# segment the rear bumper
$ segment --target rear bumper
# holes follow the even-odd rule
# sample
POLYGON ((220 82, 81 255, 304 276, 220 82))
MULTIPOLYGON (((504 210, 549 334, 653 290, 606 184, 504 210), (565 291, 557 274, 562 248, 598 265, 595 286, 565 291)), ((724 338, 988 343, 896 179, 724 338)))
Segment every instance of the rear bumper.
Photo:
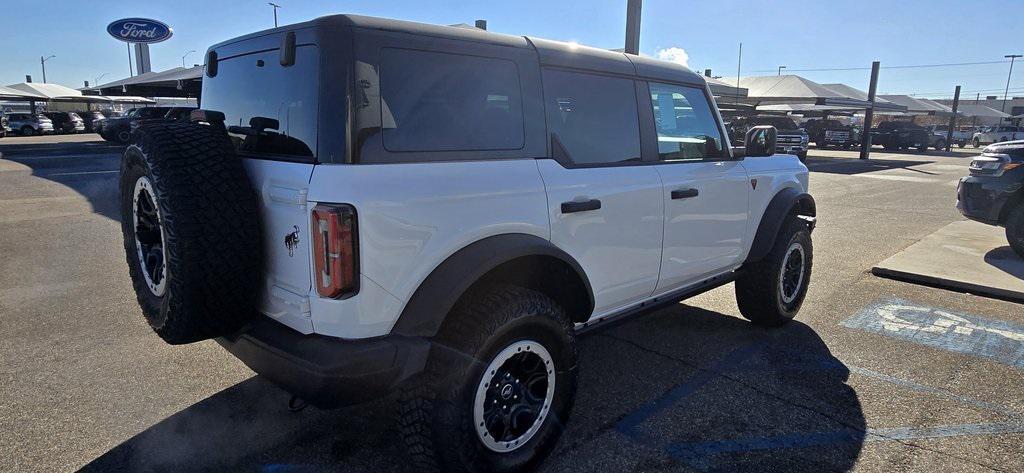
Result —
POLYGON ((327 408, 355 404, 385 396, 402 382, 423 370, 430 348, 429 342, 422 338, 391 336, 368 339, 350 340, 318 335, 304 335, 267 317, 259 318, 235 335, 216 339, 220 344, 254 371, 294 395, 314 405, 327 408))

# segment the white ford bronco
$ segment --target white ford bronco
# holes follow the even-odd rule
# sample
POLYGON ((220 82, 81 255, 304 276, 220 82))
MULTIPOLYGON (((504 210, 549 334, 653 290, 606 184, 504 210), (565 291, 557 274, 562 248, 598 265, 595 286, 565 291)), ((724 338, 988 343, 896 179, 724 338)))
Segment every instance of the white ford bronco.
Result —
POLYGON ((773 326, 792 320, 802 304, 811 275, 815 204, 808 192, 808 169, 793 155, 775 155, 775 128, 754 127, 741 147, 732 148, 705 79, 678 64, 535 38, 340 14, 249 35, 215 45, 207 51, 200 107, 187 122, 141 125, 124 154, 120 177, 124 248, 137 297, 148 323, 167 343, 180 344, 213 338, 260 375, 308 403, 325 407, 352 404, 398 392, 400 431, 417 466, 448 471, 516 471, 535 467, 554 447, 573 405, 577 372, 575 336, 733 282, 741 314, 754 323, 773 326))

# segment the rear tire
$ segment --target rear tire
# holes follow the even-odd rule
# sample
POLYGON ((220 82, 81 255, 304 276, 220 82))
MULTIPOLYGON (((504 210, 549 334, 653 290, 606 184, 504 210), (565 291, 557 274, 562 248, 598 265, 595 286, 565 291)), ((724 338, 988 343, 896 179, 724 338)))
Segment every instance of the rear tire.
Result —
POLYGON ((946 141, 940 139, 935 143, 934 147, 935 149, 940 151, 944 151, 946 147, 946 141))
POLYGON ((981 144, 979 139, 978 138, 974 138, 972 141, 972 144, 974 148, 981 148, 981 144))
POLYGON ((187 123, 144 127, 136 132, 134 143, 126 149, 122 159, 120 178, 122 232, 129 273, 143 314, 154 331, 169 344, 183 344, 229 334, 239 328, 254 315, 262 277, 262 247, 257 196, 250 186, 248 178, 225 133, 208 126, 187 123))
POLYGON ((29 126, 23 126, 20 130, 20 134, 23 136, 33 136, 36 134, 36 130, 33 127, 29 126))
POLYGON ((455 306, 442 328, 423 373, 403 390, 399 408, 399 429, 413 463, 422 470, 465 472, 513 472, 533 469, 552 451, 569 416, 576 390, 576 350, 571 326, 562 309, 550 298, 534 290, 508 285, 495 285, 473 290, 455 306))
POLYGON ((131 139, 131 131, 128 129, 118 129, 115 135, 116 141, 123 144, 128 144, 131 139))
POLYGON ((812 243, 807 225, 792 215, 783 225, 769 253, 761 260, 746 267, 735 283, 737 302, 742 315, 755 324, 767 326, 780 326, 792 320, 799 310, 805 297, 810 280, 813 258, 812 243))
POLYGON ((1024 204, 1018 203, 1014 209, 1012 209, 1007 219, 1005 232, 1008 242, 1015 253, 1022 258, 1024 258, 1024 204))

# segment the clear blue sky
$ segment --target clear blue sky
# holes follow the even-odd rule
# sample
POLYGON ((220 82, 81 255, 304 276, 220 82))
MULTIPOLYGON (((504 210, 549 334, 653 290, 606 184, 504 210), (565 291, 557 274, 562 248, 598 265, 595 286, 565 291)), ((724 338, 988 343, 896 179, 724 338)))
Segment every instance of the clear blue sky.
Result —
MULTIPOLYGON (((717 1, 645 0, 642 22, 641 51, 654 57, 661 51, 682 48, 692 69, 712 68, 714 75, 735 76, 738 44, 743 43, 743 76, 772 74, 780 64, 791 70, 862 67, 866 70, 793 72, 819 82, 841 82, 866 90, 871 60, 882 61, 880 92, 950 95, 954 85, 961 84, 967 95, 1002 95, 1009 64, 887 70, 886 66, 1004 61, 1003 54, 1024 53, 1024 1, 901 0, 817 1, 717 1)), ((111 20, 134 16, 158 19, 174 27, 174 38, 150 47, 155 71, 181 65, 181 56, 190 49, 197 50, 186 58, 187 64, 202 62, 202 52, 212 43, 272 26, 272 11, 265 1, 245 0, 106 1, 102 0, 4 0, 0 20, 4 49, 0 57, 0 85, 22 82, 26 73, 41 82, 39 55, 57 55, 47 62, 47 81, 77 87, 104 74, 101 83, 128 76, 126 45, 108 36, 104 29, 111 20)), ((626 0, 553 0, 483 1, 429 0, 349 1, 277 0, 281 24, 300 22, 330 13, 353 13, 441 24, 487 19, 492 31, 572 41, 612 49, 623 46, 626 0)), ((1024 96, 1024 62, 1017 62, 1010 92, 1024 96)))

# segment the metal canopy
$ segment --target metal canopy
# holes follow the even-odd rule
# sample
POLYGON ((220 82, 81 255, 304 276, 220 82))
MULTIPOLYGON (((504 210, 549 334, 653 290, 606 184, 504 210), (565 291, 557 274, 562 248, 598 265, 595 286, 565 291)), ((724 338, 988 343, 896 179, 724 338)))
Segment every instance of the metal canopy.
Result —
POLYGON ((946 106, 930 100, 917 98, 906 95, 880 95, 880 97, 890 102, 906 107, 905 111, 898 114, 915 115, 952 116, 952 109, 946 106))
MULTIPOLYGON (((868 102, 836 92, 800 76, 792 75, 783 75, 779 76, 756 76, 740 78, 739 86, 749 90, 745 102, 756 106, 774 104, 807 104, 864 108, 868 107, 868 102)), ((724 81, 731 86, 735 86, 736 79, 724 81)))
MULTIPOLYGON (((837 83, 831 83, 829 84, 820 84, 824 87, 838 94, 842 95, 868 103, 868 94, 865 92, 845 84, 837 83)), ((908 109, 904 106, 893 103, 877 95, 874 107, 875 112, 904 112, 908 109)), ((857 107, 861 109, 866 108, 866 104, 864 107, 857 107)))
POLYGON ((7 86, 8 89, 12 89, 35 98, 24 98, 27 100, 46 101, 57 100, 65 100, 74 101, 80 99, 82 96, 81 92, 74 89, 57 84, 43 83, 20 83, 7 86))
POLYGON ((969 117, 1002 119, 1013 118, 1021 118, 1019 117, 1014 117, 1006 113, 984 105, 977 104, 968 104, 960 103, 958 106, 958 115, 969 117))
POLYGON ((748 96, 748 89, 742 87, 738 88, 735 85, 719 79, 709 77, 705 77, 707 84, 711 91, 712 95, 719 97, 737 97, 744 98, 748 96))
POLYGON ((114 96, 124 95, 147 96, 176 97, 193 97, 199 95, 204 66, 187 67, 178 67, 164 71, 143 73, 139 75, 88 88, 82 90, 93 91, 101 95, 114 96))
POLYGON ((15 101, 40 101, 45 100, 45 97, 33 92, 29 92, 8 87, 0 86, 0 100, 15 101))

